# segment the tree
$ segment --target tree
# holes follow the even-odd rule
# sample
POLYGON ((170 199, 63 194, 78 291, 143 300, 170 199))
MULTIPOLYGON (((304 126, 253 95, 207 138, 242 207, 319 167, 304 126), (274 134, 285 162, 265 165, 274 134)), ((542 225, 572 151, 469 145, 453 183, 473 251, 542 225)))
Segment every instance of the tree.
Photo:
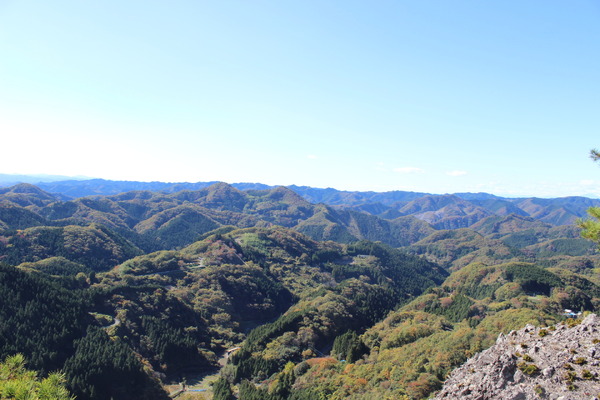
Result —
POLYGON ((234 398, 230 385, 228 381, 221 376, 213 385, 213 400, 233 400, 234 398))
POLYGON ((121 340, 112 340, 102 329, 89 326, 86 336, 77 340, 75 354, 65 362, 64 370, 70 390, 80 399, 97 400, 109 399, 122 400, 136 399, 153 400, 168 400, 169 396, 160 385, 158 381, 146 374, 143 365, 136 357, 131 348, 121 340))
POLYGON ((3 363, 0 363, 0 396, 2 399, 9 398, 38 400, 42 399, 49 400, 72 400, 75 398, 69 394, 68 390, 64 387, 65 381, 64 375, 60 373, 53 373, 41 380, 34 371, 27 370, 25 367, 25 360, 22 354, 16 354, 12 356, 7 356, 3 363))
MULTIPOLYGON (((594 241, 600 245, 600 207, 591 207, 587 210, 588 214, 594 219, 587 219, 585 220, 581 219, 577 221, 577 225, 582 229, 581 235, 585 238, 594 241)), ((590 152, 590 158, 594 161, 600 161, 600 151, 593 148, 590 152)))
POLYGON ((580 219, 577 223, 581 229, 582 227, 581 236, 585 238, 593 241, 600 244, 600 207, 590 207, 587 212, 593 219, 585 219, 587 220, 580 219))
POLYGON ((356 332, 352 331, 347 331, 347 332, 336 337, 333 344, 332 353, 336 355, 338 359, 348 361, 346 362, 352 363, 356 362, 368 350, 356 332))

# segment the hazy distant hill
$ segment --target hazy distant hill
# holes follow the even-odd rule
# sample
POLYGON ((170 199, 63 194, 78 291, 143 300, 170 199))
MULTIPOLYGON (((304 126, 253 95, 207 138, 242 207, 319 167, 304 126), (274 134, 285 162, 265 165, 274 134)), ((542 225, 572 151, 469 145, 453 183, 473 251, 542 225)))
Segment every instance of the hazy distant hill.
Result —
POLYGON ((112 195, 132 191, 158 191, 167 193, 171 193, 184 190, 198 190, 217 182, 181 183, 149 182, 123 181, 115 181, 100 179, 93 179, 82 181, 71 180, 56 182, 38 183, 37 185, 44 190, 53 193, 59 193, 72 198, 84 197, 94 195, 112 195))
POLYGON ((70 180, 88 180, 91 178, 81 176, 77 177, 73 177, 60 175, 54 175, 38 174, 34 175, 14 174, 4 174, 0 173, 0 186, 11 186, 20 183, 27 183, 36 184, 42 182, 50 182, 70 180))
POLYGON ((556 225, 563 225, 572 223, 575 217, 582 217, 586 215, 586 210, 592 206, 599 206, 600 200, 576 196, 553 199, 543 199, 537 198, 523 199, 516 201, 515 205, 532 217, 556 225))
POLYGON ((494 215, 479 221, 471 226, 472 229, 486 236, 495 235, 503 235, 520 231, 536 229, 548 230, 553 227, 553 225, 537 220, 531 217, 513 214, 508 215, 494 215))
POLYGON ((8 203, 24 207, 31 206, 43 206, 59 200, 62 196, 53 195, 31 184, 25 183, 21 183, 7 188, 0 188, 0 195, 2 198, 4 204, 8 203))
POLYGON ((456 196, 449 195, 439 196, 428 195, 410 202, 399 210, 403 215, 413 215, 418 218, 428 222, 434 227, 440 229, 454 229, 468 227, 484 218, 493 214, 490 211, 486 210, 456 196))
POLYGON ((343 191, 330 188, 324 189, 301 186, 291 185, 290 188, 301 195, 308 200, 314 203, 323 203, 331 205, 337 205, 352 206, 366 204, 379 203, 387 206, 391 206, 400 203, 405 203, 427 195, 427 193, 404 191, 375 192, 343 191))

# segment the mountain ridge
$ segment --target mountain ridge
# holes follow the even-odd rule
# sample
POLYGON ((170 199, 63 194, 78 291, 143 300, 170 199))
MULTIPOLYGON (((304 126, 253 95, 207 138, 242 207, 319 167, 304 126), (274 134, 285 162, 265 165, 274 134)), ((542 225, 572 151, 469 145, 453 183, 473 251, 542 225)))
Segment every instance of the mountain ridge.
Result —
MULTIPOLYGON (((295 229, 317 240, 332 240, 345 243, 363 239, 382 242, 394 247, 402 247, 418 244, 412 250, 438 261, 442 259, 459 267, 471 260, 471 256, 457 263, 458 259, 467 254, 469 247, 450 254, 436 245, 417 243, 435 232, 465 229, 480 232, 488 239, 504 248, 501 258, 527 257, 559 247, 566 249, 569 255, 587 255, 590 251, 570 229, 575 219, 581 218, 586 207, 599 203, 587 198, 572 197, 553 200, 521 199, 511 205, 516 208, 522 202, 532 214, 504 212, 506 200, 487 199, 477 204, 454 195, 427 195, 408 202, 387 206, 380 203, 369 203, 361 206, 314 204, 290 187, 279 186, 268 189, 255 189, 241 190, 222 181, 197 190, 183 190, 172 193, 143 190, 130 191, 107 196, 97 195, 65 200, 31 184, 22 184, 0 189, 0 228, 7 230, 28 228, 41 225, 58 226, 100 223, 116 232, 146 251, 177 248, 189 244, 198 237, 219 227, 232 225, 240 228, 277 225, 295 229), (490 202, 503 202, 498 207, 490 202), (557 239, 562 241, 554 243, 548 241, 557 239)), ((480 257, 490 259, 481 252, 480 257)))
MULTIPOLYGON (((564 225, 573 224, 577 219, 586 217, 586 210, 591 206, 600 206, 600 199, 578 196, 569 196, 554 198, 524 197, 509 198, 482 192, 475 193, 465 192, 450 194, 434 194, 421 192, 399 191, 376 192, 372 191, 348 191, 331 188, 317 188, 293 185, 285 186, 275 186, 258 183, 236 183, 230 184, 216 181, 189 183, 191 182, 164 182, 116 181, 99 179, 71 180, 38 183, 36 186, 60 200, 66 200, 99 195, 108 196, 135 191, 149 191, 170 194, 186 191, 197 192, 216 184, 223 185, 245 192, 272 190, 279 187, 287 187, 311 203, 322 203, 335 208, 352 209, 390 220, 406 215, 413 215, 420 219, 432 223, 437 229, 452 229, 468 227, 491 215, 507 215, 514 214, 531 217, 554 225, 564 225)), ((0 192, 6 190, 0 181, 0 192)))

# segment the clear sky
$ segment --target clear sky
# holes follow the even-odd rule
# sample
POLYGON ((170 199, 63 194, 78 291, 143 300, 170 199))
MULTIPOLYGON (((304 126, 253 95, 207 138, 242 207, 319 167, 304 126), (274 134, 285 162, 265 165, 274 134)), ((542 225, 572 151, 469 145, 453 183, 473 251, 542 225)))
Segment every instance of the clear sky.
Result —
POLYGON ((292 184, 352 190, 408 190, 435 193, 482 191, 500 195, 553 197, 573 195, 600 196, 600 167, 587 158, 589 150, 600 146, 600 3, 596 0, 394 1, 291 1, 111 0, 95 1, 0 0, 0 173, 80 175, 121 180, 260 182, 268 184, 292 184))

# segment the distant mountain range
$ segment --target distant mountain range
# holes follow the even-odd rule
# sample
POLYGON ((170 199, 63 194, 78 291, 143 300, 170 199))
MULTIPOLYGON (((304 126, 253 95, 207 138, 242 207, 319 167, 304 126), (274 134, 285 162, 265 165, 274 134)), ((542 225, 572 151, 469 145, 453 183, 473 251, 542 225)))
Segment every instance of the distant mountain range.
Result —
MULTIPOLYGON (((67 253, 52 250, 55 243, 69 242, 75 235, 97 244, 93 257, 110 252, 112 259, 119 260, 136 252, 175 249, 187 246, 210 232, 238 228, 281 226, 293 229, 319 241, 330 240, 346 244, 360 240, 378 241, 397 248, 403 247, 413 254, 421 255, 447 268, 458 269, 474 261, 489 263, 513 260, 529 260, 554 256, 586 257, 594 254, 594 244, 580 237, 574 221, 584 216, 588 206, 600 206, 600 201, 582 197, 509 199, 485 194, 436 195, 408 192, 349 192, 293 186, 289 187, 274 187, 258 184, 195 183, 196 190, 184 189, 186 184, 127 182, 90 180, 39 184, 48 190, 26 183, 0 189, 0 232, 5 231, 8 242, 26 240, 30 247, 29 256, 38 248, 45 255, 63 256, 67 253), (73 193, 119 191, 132 187, 138 189, 114 194, 69 198, 73 193), (42 244, 39 238, 55 237, 52 245, 42 244), (163 188, 159 191, 141 190, 146 187, 163 188), (102 231, 91 223, 104 227, 109 231, 102 231), (25 234, 11 233, 25 228, 25 234), (124 241, 129 241, 132 245, 123 247, 124 241), (90 226, 87 230, 72 227, 90 226)), ((9 245, 0 252, 11 260, 30 261, 26 254, 13 254, 9 245)), ((71 256, 70 260, 80 262, 83 255, 71 256)))
POLYGON ((4 174, 0 173, 0 187, 14 185, 20 183, 29 183, 36 184, 42 182, 66 181, 69 180, 88 180, 93 178, 82 176, 75 176, 77 177, 60 175, 37 174, 33 175, 17 174, 4 174))
POLYGON ((434 230, 425 222, 410 216, 404 216, 389 220, 357 210, 336 208, 323 204, 312 204, 289 188, 279 187, 263 190, 249 190, 243 191, 224 183, 216 183, 198 190, 184 190, 173 193, 137 190, 112 195, 83 197, 69 200, 62 194, 52 194, 30 184, 22 184, 0 189, 0 229, 22 229, 40 226, 55 226, 78 225, 94 223, 100 224, 126 237, 145 250, 171 249, 190 244, 201 235, 218 228, 229 226, 243 228, 248 227, 277 225, 295 229, 317 240, 332 240, 340 242, 349 242, 361 239, 379 240, 396 247, 404 246, 426 237, 434 230))
MULTIPOLYGON (((321 203, 339 209, 356 211, 377 216, 383 219, 392 220, 404 216, 412 216, 428 223, 436 229, 452 229, 468 227, 492 215, 504 216, 509 215, 527 216, 554 225, 566 225, 573 224, 575 220, 586 216, 586 210, 592 206, 600 206, 600 200, 576 196, 550 199, 542 198, 506 198, 487 193, 460 193, 439 195, 419 192, 401 191, 377 192, 346 191, 329 188, 325 189, 291 185, 287 187, 312 204, 321 203)), ((120 181, 97 179, 78 180, 73 179, 36 183, 37 187, 56 196, 62 200, 68 200, 97 195, 108 196, 133 191, 149 191, 170 194, 182 191, 198 191, 220 182, 175 183, 157 182, 120 181)), ((230 186, 241 191, 270 190, 277 187, 258 183, 235 183, 230 186)), ((7 177, 14 177, 13 181, 28 176, 8 175, 0 175, 0 186, 9 186, 7 177)), ((32 183, 35 177, 28 177, 27 183, 32 183)))

